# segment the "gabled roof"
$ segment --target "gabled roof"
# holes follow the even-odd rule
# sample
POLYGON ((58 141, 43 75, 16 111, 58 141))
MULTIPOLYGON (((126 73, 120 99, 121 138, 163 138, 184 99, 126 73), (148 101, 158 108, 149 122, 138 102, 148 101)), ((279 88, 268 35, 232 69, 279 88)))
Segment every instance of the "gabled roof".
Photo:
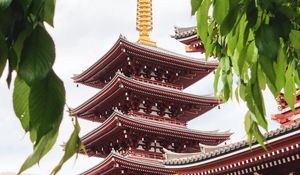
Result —
POLYGON ((184 102, 184 103, 200 105, 207 108, 199 109, 199 115, 198 113, 193 116, 188 116, 191 118, 196 117, 205 112, 209 110, 220 103, 217 97, 192 95, 175 89, 160 86, 139 81, 130 78, 123 75, 122 73, 118 72, 115 76, 110 82, 110 83, 106 85, 104 89, 91 98, 81 105, 74 109, 70 110, 70 115, 76 115, 80 117, 93 113, 96 108, 100 108, 102 104, 103 105, 107 105, 107 102, 114 99, 119 97, 118 95, 125 92, 124 90, 128 89, 132 91, 138 92, 138 93, 168 100, 184 102))
POLYGON ((149 174, 171 175, 176 173, 173 170, 167 169, 164 166, 161 161, 151 161, 143 160, 135 158, 127 157, 121 155, 113 151, 112 151, 110 155, 105 158, 101 163, 90 169, 82 173, 82 175, 107 175, 118 174, 122 173, 122 170, 128 170, 136 172, 141 173, 141 172, 149 174))
POLYGON ((196 140, 205 143, 219 144, 218 141, 222 142, 229 139, 230 135, 233 135, 228 131, 223 132, 213 131, 202 131, 192 130, 185 128, 181 128, 175 125, 168 125, 155 122, 148 119, 142 119, 126 115, 118 111, 115 111, 102 125, 86 135, 81 139, 84 144, 88 147, 94 143, 99 141, 106 137, 113 138, 113 132, 118 132, 118 128, 123 131, 125 127, 126 128, 130 128, 142 132, 151 133, 157 135, 164 135, 170 137, 191 140, 196 140))
MULTIPOLYGON (((167 165, 171 167, 174 166, 178 166, 180 167, 181 165, 185 167, 189 166, 190 167, 202 164, 203 163, 208 163, 208 161, 213 162, 217 162, 218 158, 220 158, 224 156, 230 156, 243 152, 250 152, 251 155, 251 150, 249 147, 248 142, 245 140, 239 142, 227 145, 221 146, 217 146, 213 149, 211 149, 211 151, 206 152, 202 152, 190 154, 183 154, 173 153, 169 151, 166 152, 166 155, 167 159, 163 162, 167 165), (167 158, 169 157, 170 159, 167 158)), ((282 140, 282 142, 284 142, 283 140, 292 136, 295 135, 299 137, 300 135, 300 123, 294 123, 292 125, 272 131, 264 135, 267 142, 266 144, 270 144, 273 142, 282 140)), ((256 148, 260 146, 254 139, 252 142, 252 149, 256 148)), ((300 140, 295 140, 298 141, 300 140)))
MULTIPOLYGON (((140 57, 144 60, 153 62, 153 61, 157 64, 162 64, 166 66, 170 66, 174 67, 183 68, 189 70, 196 71, 213 70, 218 66, 218 61, 207 61, 204 59, 188 57, 184 55, 179 54, 157 47, 147 45, 139 43, 130 42, 124 37, 120 36, 112 48, 100 59, 90 67, 82 73, 73 77, 75 82, 96 87, 102 87, 104 86, 103 82, 100 82, 100 79, 107 76, 107 72, 112 71, 110 70, 115 69, 123 63, 125 63, 128 57, 133 56, 140 57), (94 82, 94 85, 96 80, 97 86, 93 85, 94 82)), ((185 85, 185 83, 179 81, 188 81, 181 79, 176 83, 185 85)), ((187 87, 200 79, 187 83, 187 87)), ((201 75, 204 76, 210 72, 205 71, 208 73, 201 75)))

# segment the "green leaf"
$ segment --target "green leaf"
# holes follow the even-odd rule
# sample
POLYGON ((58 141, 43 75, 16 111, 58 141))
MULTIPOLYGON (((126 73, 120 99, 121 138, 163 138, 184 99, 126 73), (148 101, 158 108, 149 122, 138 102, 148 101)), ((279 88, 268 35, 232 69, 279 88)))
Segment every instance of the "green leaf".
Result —
POLYGON ((260 131, 256 123, 253 123, 253 126, 252 131, 253 135, 258 142, 265 150, 267 149, 265 143, 265 139, 261 132, 260 131))
POLYGON ((278 62, 274 63, 274 68, 276 71, 276 90, 277 88, 279 92, 280 91, 284 88, 285 82, 285 75, 287 64, 287 59, 288 59, 284 48, 282 43, 282 45, 279 50, 278 54, 277 61, 278 62))
POLYGON ((245 56, 247 61, 249 64, 253 64, 257 62, 258 56, 258 51, 256 47, 254 42, 250 42, 249 46, 247 48, 246 56, 245 56))
POLYGON ((279 94, 279 90, 276 87, 276 74, 273 66, 273 62, 270 58, 263 56, 265 55, 260 55, 258 59, 260 65, 266 77, 268 86, 274 95, 275 96, 277 96, 279 94))
POLYGON ((1 34, 0 32, 0 77, 1 77, 3 72, 6 65, 8 53, 8 49, 4 39, 1 34))
POLYGON ((7 9, 5 8, 9 7, 12 1, 13 0, 0 0, 0 10, 7 9))
POLYGON ((295 49, 298 55, 299 58, 300 54, 300 31, 296 30, 291 30, 290 35, 289 33, 289 37, 293 46, 295 49))
POLYGON ((51 174, 51 175, 55 175, 60 170, 64 163, 68 160, 75 154, 79 152, 82 147, 84 150, 84 147, 79 137, 80 128, 77 117, 75 117, 75 122, 74 129, 71 135, 71 136, 64 147, 64 150, 65 152, 62 158, 59 163, 54 169, 51 174))
POLYGON ((258 124, 264 128, 266 131, 268 127, 268 124, 265 117, 266 114, 264 105, 264 101, 261 90, 258 84, 258 82, 256 82, 256 83, 252 85, 252 87, 253 101, 256 109, 252 112, 255 112, 255 117, 257 120, 258 124))
POLYGON ((44 79, 47 75, 51 69, 55 59, 55 48, 54 43, 51 37, 48 33, 43 27, 39 26, 38 26, 25 41, 24 46, 21 57, 21 60, 19 64, 19 71, 18 73, 22 79, 26 81, 26 83, 30 85, 35 81, 44 79))
POLYGON ((31 167, 40 161, 43 156, 49 152, 49 151, 53 146, 56 141, 58 133, 58 128, 56 128, 42 137, 39 143, 34 147, 34 151, 33 152, 26 160, 19 171, 18 175, 19 175, 27 169, 31 167))
POLYGON ((41 138, 46 134, 58 126, 59 126, 62 119, 63 112, 65 101, 65 91, 63 83, 57 76, 53 71, 50 71, 47 77, 43 80, 37 81, 32 84, 29 100, 30 126, 31 130, 35 130, 37 135, 36 139, 37 144, 41 138))
POLYGON ((29 122, 30 118, 29 113, 29 100, 30 88, 23 80, 18 77, 15 80, 14 85, 13 100, 13 104, 14 110, 16 115, 19 119, 25 132, 28 132, 29 130, 29 122))
POLYGON ((235 92, 235 96, 238 103, 239 103, 239 89, 240 88, 236 87, 235 92))
POLYGON ((224 19, 220 27, 220 32, 221 36, 225 36, 229 33, 231 32, 234 27, 234 25, 239 17, 240 16, 239 13, 239 9, 240 11, 239 5, 238 7, 232 8, 230 8, 229 12, 225 18, 224 19))
POLYGON ((248 111, 245 116, 245 119, 244 124, 246 133, 249 134, 252 132, 253 121, 251 116, 251 112, 249 111, 248 111))
POLYGON ((275 61, 277 57, 278 52, 280 45, 279 37, 275 30, 270 26, 265 24, 263 25, 261 25, 257 32, 256 30, 255 37, 255 43, 259 54, 266 56, 267 59, 270 59, 270 61, 275 61))
POLYGON ((54 25, 53 26, 53 21, 55 10, 55 8, 56 0, 45 0, 44 11, 44 19, 47 23, 53 27, 54 25))
POLYGON ((203 42, 205 47, 206 44, 206 41, 208 33, 208 14, 211 1, 212 0, 203 0, 200 7, 197 12, 197 24, 198 34, 203 42))
POLYGON ((228 12, 229 8, 229 1, 227 0, 215 0, 214 3, 213 17, 215 18, 217 23, 219 24, 223 24, 222 23, 228 12))
POLYGON ((220 76, 220 72, 221 70, 219 66, 216 70, 214 81, 214 94, 216 95, 218 91, 218 85, 220 76))
POLYGON ((294 93, 296 92, 295 83, 295 78, 294 73, 295 69, 294 64, 295 66, 294 62, 291 62, 289 65, 285 75, 286 77, 286 82, 284 90, 285 90, 284 96, 286 101, 293 111, 294 111, 295 107, 294 106, 294 101, 295 97, 294 93))
POLYGON ((195 15, 195 14, 199 8, 202 2, 202 0, 191 0, 191 6, 192 8, 191 15, 195 15))
POLYGON ((245 93, 246 89, 246 88, 244 84, 242 82, 240 85, 239 92, 241 99, 245 101, 246 91, 245 93))
POLYGON ((262 70, 261 71, 261 67, 259 64, 258 67, 257 75, 259 87, 263 90, 265 90, 266 86, 266 79, 264 74, 262 70))

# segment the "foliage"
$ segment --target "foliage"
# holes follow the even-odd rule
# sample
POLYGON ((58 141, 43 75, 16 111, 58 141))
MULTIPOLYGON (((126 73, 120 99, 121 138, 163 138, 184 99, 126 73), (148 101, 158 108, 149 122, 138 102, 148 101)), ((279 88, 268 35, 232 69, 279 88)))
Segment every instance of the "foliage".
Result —
POLYGON ((294 109, 294 102, 296 89, 300 87, 300 2, 296 0, 200 0, 191 0, 192 10, 192 15, 196 15, 197 19, 198 34, 204 44, 206 51, 206 57, 213 56, 219 59, 220 65, 216 71, 214 87, 217 94, 218 90, 218 81, 222 78, 223 86, 219 94, 226 103, 233 95, 233 75, 236 74, 238 78, 238 86, 235 92, 237 99, 241 98, 247 104, 249 111, 246 115, 245 123, 245 127, 250 143, 254 136, 263 146, 264 139, 259 128, 267 130, 268 126, 265 116, 266 115, 263 95, 262 92, 268 86, 275 98, 284 90, 285 98, 291 109, 294 109))
MULTIPOLYGON (((44 155, 48 153, 56 141, 62 119, 65 102, 65 91, 64 84, 52 69, 55 59, 55 44, 45 28, 45 22, 53 27, 53 20, 55 8, 55 0, 0 0, 0 78, 7 63, 9 70, 7 80, 8 87, 10 86, 12 77, 12 72, 16 72, 17 76, 14 82, 13 102, 14 110, 21 123, 24 130, 30 134, 30 138, 33 144, 33 152, 26 160, 20 169, 19 174, 39 162, 44 155)), ((53 174, 56 174, 63 164, 81 148, 82 144, 78 136, 80 129, 77 120, 74 126, 74 131, 66 145, 65 151, 65 155, 57 167, 53 170, 53 174)))

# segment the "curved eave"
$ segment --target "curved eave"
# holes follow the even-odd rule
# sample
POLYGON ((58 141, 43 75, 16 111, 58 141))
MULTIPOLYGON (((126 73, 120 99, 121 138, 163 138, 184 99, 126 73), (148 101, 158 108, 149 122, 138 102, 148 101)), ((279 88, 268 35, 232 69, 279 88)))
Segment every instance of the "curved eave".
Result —
MULTIPOLYGON (((251 148, 248 146, 247 141, 238 142, 234 144, 229 145, 221 149, 212 152, 197 156, 193 156, 188 158, 183 158, 170 160, 166 160, 165 163, 167 167, 173 169, 194 168, 198 168, 198 170, 208 168, 204 166, 211 165, 213 168, 212 164, 215 165, 221 166, 221 162, 231 162, 244 159, 245 158, 253 157, 253 155, 258 154, 271 154, 273 150, 280 149, 284 147, 288 147, 287 150, 288 151, 292 145, 297 147, 297 144, 300 149, 300 123, 296 123, 285 128, 277 129, 276 131, 272 131, 265 136, 267 141, 266 145, 269 152, 266 152, 258 143, 254 141, 251 148), (256 154, 254 151, 258 151, 256 154)), ((269 157, 268 155, 265 157, 269 157)))
POLYGON ((174 170, 166 169, 163 164, 158 162, 156 163, 145 161, 135 159, 122 156, 116 153, 112 152, 112 153, 104 159, 101 163, 90 169, 81 174, 84 175, 100 175, 98 174, 105 175, 111 175, 112 172, 118 170, 127 169, 139 172, 149 173, 153 174, 170 175, 175 174, 174 170))
MULTIPOLYGON (((218 62, 214 61, 209 62, 202 59, 198 59, 189 57, 182 55, 169 51, 156 47, 149 46, 137 43, 130 42, 121 36, 116 42, 112 48, 100 59, 90 67, 82 73, 71 78, 76 82, 74 83, 81 83, 90 86, 98 87, 90 83, 98 79, 94 76, 100 72, 104 74, 106 73, 104 72, 112 69, 108 66, 113 66, 117 58, 120 62, 122 60, 126 61, 125 57, 130 54, 142 56, 144 60, 145 59, 152 61, 154 61, 168 65, 180 67, 185 68, 191 70, 199 70, 208 69, 215 70, 218 66, 218 62)), ((97 86, 101 87, 104 85, 99 85, 97 86)))
POLYGON ((173 126, 152 122, 149 120, 145 120, 132 117, 126 115, 118 112, 114 112, 102 125, 86 135, 80 140, 86 145, 91 145, 105 137, 113 137, 113 131, 117 131, 117 128, 129 128, 140 131, 160 135, 165 135, 169 137, 179 138, 182 139, 182 138, 190 140, 199 140, 197 141, 206 140, 219 140, 223 141, 228 140, 232 133, 228 132, 206 131, 202 131, 192 130, 184 128, 180 128, 174 125, 173 126))
POLYGON ((217 97, 201 96, 192 95, 181 91, 165 87, 163 87, 151 84, 138 81, 127 77, 120 73, 117 73, 115 77, 111 81, 111 82, 104 87, 104 89, 78 107, 70 111, 70 115, 74 116, 76 115, 80 116, 98 105, 98 106, 110 99, 111 100, 119 97, 113 95, 124 89, 129 89, 147 95, 155 96, 164 99, 181 101, 189 103, 194 104, 204 105, 214 107, 221 103, 217 97))

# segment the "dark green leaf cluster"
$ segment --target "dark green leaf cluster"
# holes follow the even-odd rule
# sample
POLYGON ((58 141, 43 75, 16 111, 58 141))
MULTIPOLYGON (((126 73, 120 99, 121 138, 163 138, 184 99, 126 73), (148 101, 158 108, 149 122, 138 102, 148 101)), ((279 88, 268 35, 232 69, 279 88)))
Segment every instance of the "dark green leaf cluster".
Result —
MULTIPOLYGON (((45 28, 45 22, 52 26, 55 8, 55 0, 0 0, 0 78, 7 63, 9 70, 7 80, 8 86, 10 86, 13 72, 18 73, 14 83, 13 102, 14 110, 23 127, 25 132, 29 132, 34 151, 26 160, 20 169, 19 174, 39 162, 42 157, 49 152, 56 141, 60 125, 62 120, 65 103, 65 89, 63 83, 53 70, 52 67, 55 61, 55 45, 53 40, 45 28)), ((66 147, 66 155, 52 173, 54 174, 59 170, 63 163, 76 153, 82 146, 78 134, 80 129, 76 118, 75 129, 66 147)))
POLYGON ((300 2, 297 0, 200 0, 191 0, 192 10, 192 15, 196 15, 197 19, 198 34, 204 44, 206 51, 206 57, 212 56, 218 58, 220 64, 216 72, 214 85, 215 93, 218 93, 218 84, 220 77, 223 83, 223 86, 219 94, 224 101, 228 101, 232 96, 233 78, 234 73, 238 76, 239 80, 237 89, 235 91, 236 98, 245 101, 249 110, 246 115, 245 126, 250 142, 254 136, 263 146, 264 139, 259 128, 259 126, 267 130, 267 126, 265 107, 262 92, 268 86, 275 98, 284 90, 285 100, 294 111, 294 101, 296 92, 300 85, 300 2))

